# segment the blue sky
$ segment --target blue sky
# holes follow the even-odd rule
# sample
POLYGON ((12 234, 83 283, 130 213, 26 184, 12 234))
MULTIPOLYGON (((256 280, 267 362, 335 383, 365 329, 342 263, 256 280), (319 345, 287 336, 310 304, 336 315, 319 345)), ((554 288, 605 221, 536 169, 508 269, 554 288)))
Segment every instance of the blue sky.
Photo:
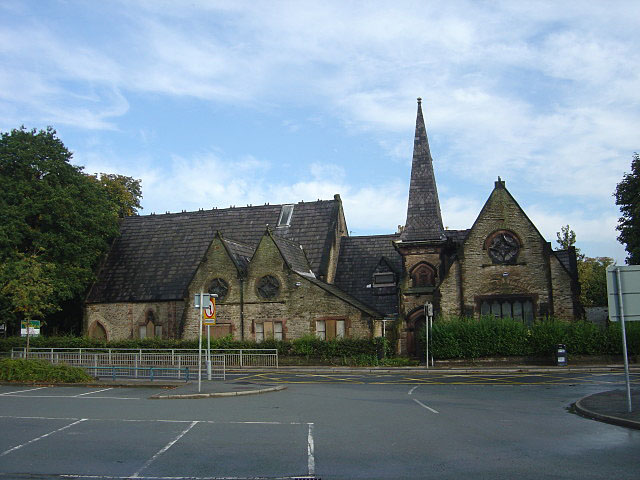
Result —
POLYGON ((624 248, 617 243, 615 227, 619 214, 612 195, 639 146, 640 104, 640 1, 467 2, 193 1, 3 1, 0 7, 0 129, 54 127, 85 172, 119 173, 141 179, 144 197, 142 214, 266 203, 285 203, 342 197, 349 230, 355 235, 393 232, 405 221, 417 96, 422 98, 445 226, 456 229, 471 227, 499 175, 544 236, 555 244, 555 233, 567 223, 577 232, 578 245, 588 256, 611 256, 623 264, 624 248))

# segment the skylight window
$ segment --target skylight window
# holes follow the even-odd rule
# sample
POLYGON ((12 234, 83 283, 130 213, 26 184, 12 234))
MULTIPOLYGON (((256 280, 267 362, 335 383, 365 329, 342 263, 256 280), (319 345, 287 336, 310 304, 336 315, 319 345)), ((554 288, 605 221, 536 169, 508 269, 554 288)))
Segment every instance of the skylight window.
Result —
POLYGON ((280 227, 289 226, 291 221, 294 205, 283 205, 281 211, 277 226, 280 227))

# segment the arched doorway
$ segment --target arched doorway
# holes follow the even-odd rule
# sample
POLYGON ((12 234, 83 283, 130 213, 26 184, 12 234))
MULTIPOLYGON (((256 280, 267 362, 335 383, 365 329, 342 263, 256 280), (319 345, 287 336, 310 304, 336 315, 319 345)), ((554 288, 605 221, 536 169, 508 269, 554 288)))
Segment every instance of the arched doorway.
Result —
POLYGON ((423 309, 421 308, 410 315, 407 321, 407 330, 406 343, 407 353, 409 356, 423 358, 425 353, 425 337, 424 339, 426 321, 423 309))
POLYGON ((89 329, 88 336, 91 338, 101 340, 107 340, 107 334, 106 330, 103 325, 99 321, 95 321, 89 329))

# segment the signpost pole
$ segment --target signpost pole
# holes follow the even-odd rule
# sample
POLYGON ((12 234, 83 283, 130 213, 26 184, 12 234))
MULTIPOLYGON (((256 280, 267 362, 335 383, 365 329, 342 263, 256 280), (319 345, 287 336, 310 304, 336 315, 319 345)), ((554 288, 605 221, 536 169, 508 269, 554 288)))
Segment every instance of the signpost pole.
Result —
POLYGON ((199 311, 199 342, 198 365, 198 392, 201 393, 201 367, 202 345, 202 339, 203 305, 203 299, 204 295, 202 291, 200 292, 199 311))
MULTIPOLYGON (((432 342, 432 326, 433 314, 432 312, 429 318, 429 328, 430 332, 429 334, 432 342)), ((431 348, 431 366, 434 367, 433 351, 431 348)))
POLYGON ((626 334, 624 309, 621 278, 620 273, 620 267, 616 268, 617 287, 618 293, 622 334, 623 352, 625 371, 627 398, 628 413, 632 413, 632 406, 630 382, 628 358, 626 334))
POLYGON ((210 354, 210 326, 211 325, 207 324, 207 353, 206 357, 207 367, 207 378, 210 382, 212 378, 212 376, 211 355, 210 354))

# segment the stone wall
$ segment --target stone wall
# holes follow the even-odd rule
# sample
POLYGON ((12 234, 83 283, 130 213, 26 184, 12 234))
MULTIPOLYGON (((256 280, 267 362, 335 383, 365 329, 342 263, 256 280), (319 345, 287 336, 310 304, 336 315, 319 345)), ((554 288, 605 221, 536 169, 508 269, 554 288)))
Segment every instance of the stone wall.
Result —
MULTIPOLYGON (((155 326, 162 325, 162 338, 175 338, 179 337, 180 323, 184 308, 184 303, 181 299, 177 301, 98 304, 86 304, 85 309, 83 332, 85 334, 92 330, 95 323, 99 323, 106 330, 107 340, 112 340, 134 338, 139 338, 139 327, 147 324, 147 315, 149 311, 153 312, 155 326)), ((154 336, 149 332, 148 337, 154 336)))
POLYGON ((441 293, 440 303, 441 313, 444 315, 459 316, 463 314, 460 310, 461 301, 460 294, 460 269, 461 271, 460 261, 456 260, 451 266, 446 276, 440 286, 440 295, 441 293))
POLYGON ((201 292, 208 293, 211 282, 217 278, 222 279, 228 287, 228 292, 225 297, 217 301, 217 324, 231 324, 231 332, 234 338, 241 339, 241 301, 243 293, 242 283, 239 278, 238 270, 231 258, 227 249, 220 237, 216 237, 212 242, 201 265, 197 270, 189 286, 186 307, 181 323, 182 327, 179 337, 187 339, 198 339, 198 334, 200 310, 194 306, 195 296, 201 292))
POLYGON ((464 243, 464 260, 462 264, 462 276, 465 310, 479 314, 479 297, 490 295, 512 295, 523 294, 533 296, 538 311, 541 305, 549 305, 549 274, 547 244, 537 230, 504 187, 496 186, 464 243), (487 237, 493 233, 504 229, 515 234, 520 244, 520 249, 515 263, 508 265, 494 263, 489 256, 486 241, 487 237))
POLYGON ((569 320, 575 318, 579 314, 575 311, 574 294, 572 287, 572 279, 568 272, 556 257, 553 254, 550 258, 551 281, 553 290, 553 315, 560 318, 569 320))
MULTIPOLYGON (((303 276, 290 270, 284 261, 276 245, 269 236, 265 234, 252 259, 247 276, 243 283, 244 321, 244 340, 255 340, 255 324, 265 322, 282 322, 284 339, 294 339, 309 334, 315 334, 315 321, 322 319, 345 319, 347 336, 356 337, 370 337, 372 328, 371 319, 358 309, 313 283, 303 276), (268 299, 263 298, 258 294, 257 282, 267 274, 279 279, 280 289, 277 295, 268 299)), ((226 275, 231 276, 233 272, 225 260, 218 255, 214 242, 207 256, 207 260, 201 266, 195 276, 190 289, 189 306, 193 301, 193 294, 217 276, 222 278, 226 275)), ((218 313, 219 322, 232 324, 232 334, 235 339, 240 339, 240 281, 237 280, 238 294, 233 296, 231 288, 228 298, 219 304, 218 313)), ((185 313, 183 338, 196 338, 198 329, 198 311, 190 305, 185 313)))

